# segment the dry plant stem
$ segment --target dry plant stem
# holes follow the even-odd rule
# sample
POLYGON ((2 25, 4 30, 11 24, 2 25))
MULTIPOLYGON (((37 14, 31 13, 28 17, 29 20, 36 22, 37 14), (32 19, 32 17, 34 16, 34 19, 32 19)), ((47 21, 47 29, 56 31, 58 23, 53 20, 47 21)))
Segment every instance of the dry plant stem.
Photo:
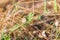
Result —
POLYGON ((16 40, 16 34, 17 33, 13 32, 14 36, 14 39, 12 40, 16 40))
POLYGON ((47 9, 46 6, 46 0, 44 0, 44 12, 45 14, 47 10, 45 9, 47 9))
POLYGON ((27 28, 23 27, 23 25, 20 27, 32 37, 34 37, 32 33, 31 35, 31 33, 27 28))
MULTIPOLYGON (((12 10, 8 10, 10 11, 8 12, 4 21, 5 23, 9 18, 10 20, 10 16, 12 15, 10 15, 13 9, 10 9, 12 10)), ((5 28, 7 25, 6 23, 5 28)))
POLYGON ((37 2, 41 2, 39 1, 31 1, 27 2, 20 2, 22 3, 26 3, 27 4, 37 2))
POLYGON ((6 21, 8 16, 8 18, 14 13, 12 13, 14 9, 14 7, 10 10, 9 10, 6 16, 6 21))
POLYGON ((20 27, 22 28, 26 31, 27 31, 30 36, 33 37, 35 37, 31 34, 32 33, 28 31, 30 30, 28 30, 22 26, 20 27))
MULTIPOLYGON (((38 22, 34 24, 33 25, 37 24, 39 24, 47 22, 47 21, 55 19, 56 18, 52 18, 50 19, 38 22)), ((32 24, 30 24, 31 26, 32 26, 32 24)))
MULTIPOLYGON (((56 0, 54 0, 54 11, 57 12, 57 4, 56 0)), ((55 23, 56 28, 55 26, 56 34, 55 38, 56 37, 55 39, 57 40, 58 36, 57 32, 58 34, 58 29, 57 31, 58 27, 58 25, 57 27, 55 23)), ((56 16, 55 15, 55 17, 56 17, 56 16)), ((55 19, 56 21, 56 18, 55 19)))
MULTIPOLYGON (((26 10, 26 8, 22 7, 21 8, 26 10)), ((39 12, 35 10, 35 12, 41 13, 39 12)), ((60 14, 55 14, 57 15, 60 15, 60 14)), ((52 15, 56 15, 54 14, 52 14, 52 15)), ((28 8, 27 10, 29 10, 28 8)), ((34 2, 34 1, 33 0, 33 2, 34 2)))
MULTIPOLYGON (((50 16, 50 15, 54 16, 55 15, 60 15, 60 14, 49 14, 51 13, 47 14, 50 16)), ((30 10, 23 7, 20 6, 22 9, 28 10, 30 10)), ((39 11, 35 10, 33 11, 39 13, 41 13, 39 11)), ((45 14, 40 14, 43 15, 45 14)), ((54 13, 54 12, 53 11, 53 13, 54 13)))
POLYGON ((32 0, 33 2, 33 15, 34 13, 34 0, 32 0))
POLYGON ((47 23, 44 23, 45 25, 50 27, 51 28, 54 26, 47 23))
POLYGON ((56 0, 54 0, 54 11, 57 12, 57 4, 56 0))
MULTIPOLYGON (((47 16, 51 16, 60 15, 60 14, 54 14, 54 11, 53 14, 49 14, 51 13, 47 14, 47 16)), ((19 7, 25 10, 30 11, 27 7, 27 9, 21 6, 19 7)), ((35 10, 34 11, 34 12, 41 13, 39 11, 35 10)), ((44 15, 45 16, 43 13, 39 15, 44 15)))
MULTIPOLYGON (((17 28, 21 28, 20 27, 26 32, 28 32, 28 34, 29 34, 33 37, 34 37, 27 29, 23 27, 23 24, 22 24, 17 28)), ((13 31, 12 32, 10 28, 8 32, 9 32, 10 35, 13 31)), ((16 28, 14 31, 17 30, 16 28)))

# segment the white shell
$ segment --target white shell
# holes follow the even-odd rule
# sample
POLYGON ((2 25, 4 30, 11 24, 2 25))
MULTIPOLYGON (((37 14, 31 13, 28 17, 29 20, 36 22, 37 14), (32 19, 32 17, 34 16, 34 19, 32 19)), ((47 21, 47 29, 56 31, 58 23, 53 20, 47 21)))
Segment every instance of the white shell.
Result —
POLYGON ((26 18, 22 18, 22 23, 25 23, 26 22, 26 18))
POLYGON ((46 37, 45 31, 43 31, 42 34, 43 37, 46 37))
POLYGON ((58 26, 59 23, 56 19, 55 24, 55 26, 58 26))
POLYGON ((18 12, 23 12, 23 10, 19 10, 18 12))
POLYGON ((51 5, 51 2, 49 2, 47 3, 51 5))

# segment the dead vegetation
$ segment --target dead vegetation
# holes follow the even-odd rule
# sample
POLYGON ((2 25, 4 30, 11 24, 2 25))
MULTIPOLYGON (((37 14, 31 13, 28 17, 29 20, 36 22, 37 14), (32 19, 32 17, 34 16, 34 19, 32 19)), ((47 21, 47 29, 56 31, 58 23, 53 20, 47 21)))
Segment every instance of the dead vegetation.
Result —
POLYGON ((7 0, 3 1, 5 0, 0 0, 0 40, 60 40, 60 0, 7 0))

